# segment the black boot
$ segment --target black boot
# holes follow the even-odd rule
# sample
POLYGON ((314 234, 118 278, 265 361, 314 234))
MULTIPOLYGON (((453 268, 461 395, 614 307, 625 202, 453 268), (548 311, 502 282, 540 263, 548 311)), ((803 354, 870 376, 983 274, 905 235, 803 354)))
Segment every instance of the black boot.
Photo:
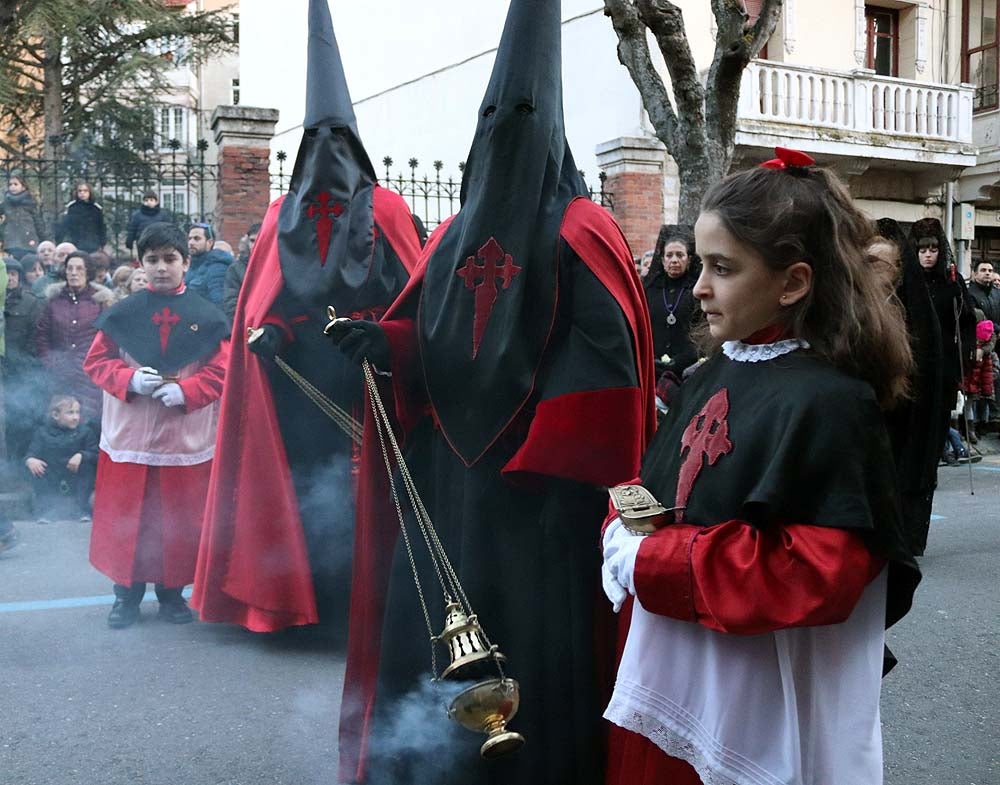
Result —
POLYGON ((130 626, 140 619, 140 603, 145 592, 145 583, 137 583, 130 586, 115 584, 114 591, 116 599, 108 617, 108 626, 113 629, 122 629, 130 626))
POLYGON ((156 593, 159 604, 158 616, 167 621, 174 624, 185 624, 193 621, 193 615, 182 595, 182 588, 176 588, 168 589, 157 583, 156 593))

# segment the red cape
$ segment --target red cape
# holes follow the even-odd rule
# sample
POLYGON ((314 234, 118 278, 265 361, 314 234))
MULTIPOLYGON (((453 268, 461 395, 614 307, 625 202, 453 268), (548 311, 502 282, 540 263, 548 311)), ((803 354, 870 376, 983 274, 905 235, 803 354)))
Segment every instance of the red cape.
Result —
MULTIPOLYGON (((234 318, 231 359, 222 396, 217 442, 191 601, 202 621, 235 623, 259 633, 318 622, 310 565, 298 506, 265 366, 247 347, 247 328, 263 324, 283 286, 277 239, 278 217, 283 196, 270 205, 251 256, 234 318)), ((421 250, 409 210, 399 195, 376 186, 372 195, 375 222, 410 273, 421 250)))
MULTIPOLYGON (((520 449, 504 470, 512 479, 521 474, 536 473, 610 485, 627 481, 639 473, 639 460, 655 429, 654 374, 651 331, 646 299, 625 237, 609 213, 584 197, 572 201, 564 214, 561 236, 616 299, 630 324, 637 366, 638 390, 627 396, 606 389, 554 399, 551 406, 539 406, 529 431, 529 441, 546 449, 520 449), (591 451, 575 450, 567 435, 579 429, 585 422, 597 441, 607 445, 608 462, 602 467, 579 464, 572 457, 591 451)), ((383 458, 366 422, 361 474, 369 486, 358 490, 348 649, 340 729, 340 779, 344 782, 363 782, 376 692, 384 603, 399 522, 388 495, 383 458), (364 492, 379 494, 363 497, 364 492)), ((449 222, 444 222, 429 240, 413 277, 381 321, 392 347, 395 414, 404 432, 427 412, 427 402, 406 396, 406 380, 421 379, 414 322, 424 269, 449 222)), ((599 633, 613 638, 611 629, 599 633)))

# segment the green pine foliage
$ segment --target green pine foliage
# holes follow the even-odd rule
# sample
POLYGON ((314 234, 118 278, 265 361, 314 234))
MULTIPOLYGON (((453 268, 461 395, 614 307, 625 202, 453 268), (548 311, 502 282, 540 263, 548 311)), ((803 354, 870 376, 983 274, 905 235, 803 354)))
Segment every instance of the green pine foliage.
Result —
POLYGON ((167 6, 165 0, 3 0, 0 4, 0 130, 8 134, 8 152, 21 152, 11 141, 22 131, 31 136, 30 149, 37 154, 48 151, 53 135, 73 141, 74 146, 83 145, 94 153, 142 150, 153 131, 154 106, 169 86, 169 72, 177 66, 192 66, 235 49, 233 19, 228 10, 190 13, 183 9, 167 6), (39 129, 44 128, 44 138, 38 138, 39 129))

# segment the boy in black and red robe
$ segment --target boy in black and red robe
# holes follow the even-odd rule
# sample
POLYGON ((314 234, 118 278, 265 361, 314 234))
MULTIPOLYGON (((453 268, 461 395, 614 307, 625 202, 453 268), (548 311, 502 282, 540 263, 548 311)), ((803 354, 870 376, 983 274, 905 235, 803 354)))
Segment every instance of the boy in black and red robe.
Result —
POLYGON ((95 324, 99 330, 84 362, 84 371, 103 392, 103 410, 90 553, 91 564, 114 581, 116 600, 107 621, 112 628, 124 628, 137 621, 146 583, 155 583, 160 615, 175 624, 193 619, 180 592, 193 580, 207 489, 214 452, 218 409, 228 354, 228 321, 216 306, 185 288, 183 277, 189 266, 186 236, 173 225, 160 223, 149 226, 138 239, 139 254, 150 282, 148 289, 131 295, 102 314, 95 324))

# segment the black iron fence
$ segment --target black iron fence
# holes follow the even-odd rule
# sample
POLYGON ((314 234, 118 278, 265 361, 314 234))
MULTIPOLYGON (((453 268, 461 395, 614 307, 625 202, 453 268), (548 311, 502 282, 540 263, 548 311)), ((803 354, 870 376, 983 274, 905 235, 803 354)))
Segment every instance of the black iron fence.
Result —
MULTIPOLYGON (((96 202, 101 204, 111 252, 124 259, 130 254, 125 244, 130 216, 141 204, 144 192, 153 191, 158 195, 161 207, 172 221, 185 228, 192 223, 210 221, 214 213, 220 167, 205 162, 207 140, 199 140, 189 149, 174 138, 157 147, 152 141, 142 151, 127 153, 116 159, 97 158, 70 146, 68 141, 55 138, 52 157, 37 156, 27 151, 29 139, 23 135, 19 139, 22 150, 0 157, 0 188, 4 188, 12 174, 21 177, 38 202, 46 240, 62 240, 61 228, 68 203, 74 199, 76 186, 82 182, 90 186, 96 202)), ((380 183, 404 197, 414 214, 431 230, 459 210, 463 162, 458 164, 458 176, 443 175, 444 163, 438 159, 432 163, 433 175, 419 174, 419 160, 411 157, 406 163, 408 174, 398 168, 393 175, 394 160, 387 156, 382 159, 385 174, 380 183)), ((279 151, 270 177, 272 192, 284 193, 288 188, 292 167, 285 152, 279 151)), ((590 199, 609 209, 613 209, 613 194, 605 190, 606 174, 598 174, 598 189, 590 189, 590 199)))
MULTIPOLYGON (((460 204, 461 174, 464 169, 464 162, 458 163, 459 177, 441 175, 444 165, 439 159, 433 162, 434 175, 418 174, 419 162, 417 158, 408 159, 406 166, 409 170, 409 175, 397 169, 393 175, 394 160, 389 155, 382 159, 384 174, 380 184, 400 194, 408 203, 412 211, 430 231, 459 210, 460 204)), ((282 194, 287 190, 291 174, 291 167, 288 163, 288 156, 283 150, 276 153, 277 165, 271 176, 272 190, 282 194)), ((590 188, 590 198, 608 209, 613 209, 613 194, 605 190, 606 174, 602 172, 598 174, 599 189, 590 188)))
POLYGON ((21 177, 38 203, 46 240, 62 240, 62 225, 67 204, 74 199, 77 184, 83 182, 90 186, 96 202, 101 205, 110 248, 115 255, 125 259, 129 254, 125 244, 130 215, 141 205, 144 192, 151 191, 158 195, 161 207, 172 221, 183 226, 212 219, 218 176, 218 165, 205 163, 207 140, 200 140, 188 150, 177 140, 170 140, 161 147, 150 144, 146 149, 114 159, 95 158, 66 144, 55 143, 53 157, 36 156, 26 151, 27 139, 22 137, 22 152, 0 157, 0 187, 5 188, 12 174, 21 177))

